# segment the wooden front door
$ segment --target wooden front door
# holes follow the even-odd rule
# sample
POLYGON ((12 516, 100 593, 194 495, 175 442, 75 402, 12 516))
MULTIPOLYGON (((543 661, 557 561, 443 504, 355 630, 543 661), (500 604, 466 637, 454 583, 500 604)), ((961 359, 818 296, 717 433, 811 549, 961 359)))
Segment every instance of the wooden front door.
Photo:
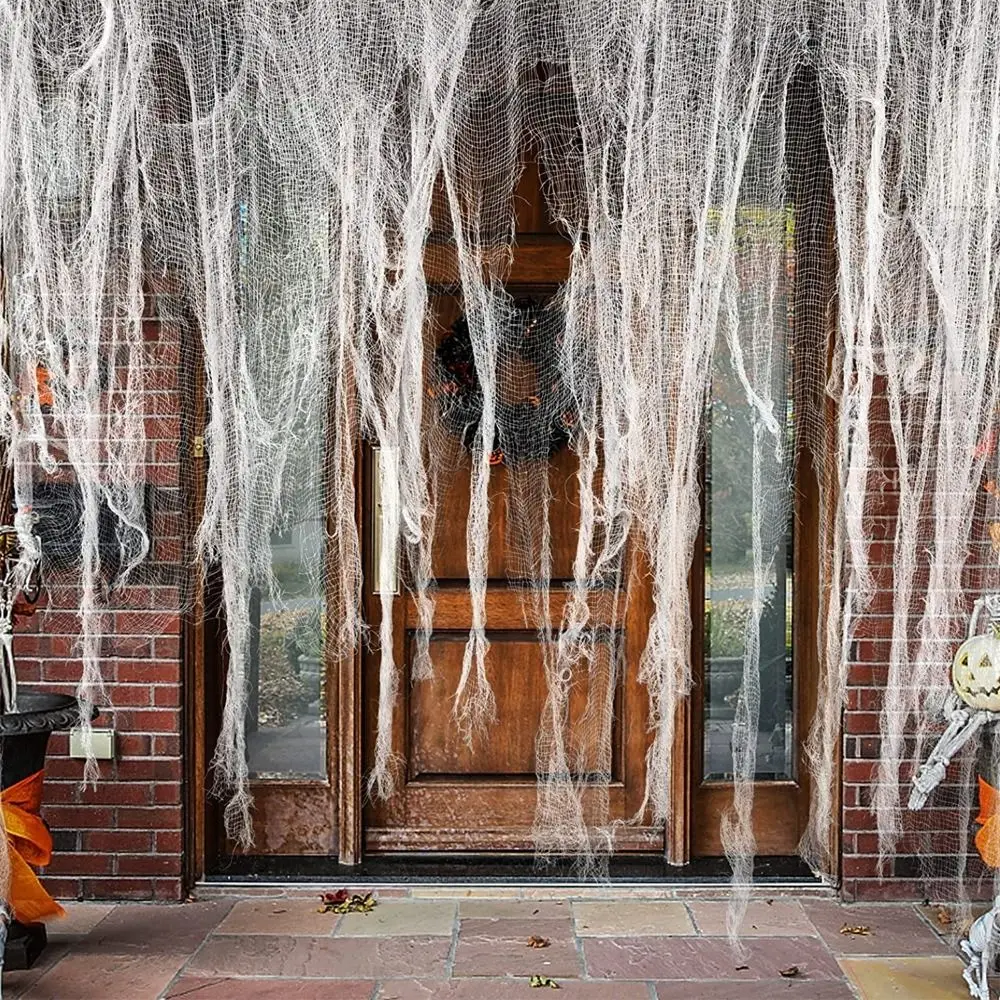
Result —
MULTIPOLYGON (((436 608, 429 648, 434 678, 415 682, 411 676, 416 648, 416 605, 403 586, 393 608, 393 639, 401 676, 394 716, 393 750, 402 764, 394 796, 367 804, 363 815, 365 851, 436 850, 492 851, 532 849, 536 802, 536 738, 546 697, 543 640, 525 612, 524 575, 512 540, 519 516, 511 497, 513 472, 504 464, 495 465, 491 479, 487 606, 488 674, 496 702, 496 720, 486 733, 468 743, 451 715, 472 617, 466 556, 466 536, 471 470, 469 453, 457 442, 454 466, 441 490, 433 546, 436 608)), ((608 627, 607 655, 620 661, 589 675, 615 679, 609 802, 610 820, 627 820, 636 814, 642 802, 648 733, 648 693, 636 680, 638 658, 645 642, 650 610, 648 574, 636 563, 623 576, 629 590, 594 594, 592 627, 608 627)), ((519 235, 504 287, 513 298, 551 296, 568 276, 570 246, 549 226, 536 171, 529 166, 517 193, 519 235)), ((551 621, 558 627, 572 574, 578 523, 575 453, 564 446, 549 459, 551 550, 551 621)), ((463 308, 454 288, 447 245, 431 245, 425 264, 431 295, 432 344, 444 337, 463 308)), ((377 647, 365 651, 363 663, 363 739, 365 771, 374 758, 380 652, 377 647)), ((625 827, 617 840, 617 849, 664 852, 664 830, 638 826, 625 827)), ((373 540, 377 529, 371 473, 375 455, 366 451, 364 539, 373 540)), ((365 592, 366 618, 377 636, 382 611, 369 555, 365 592)), ((570 695, 569 720, 582 717, 589 692, 576 685, 570 695)))

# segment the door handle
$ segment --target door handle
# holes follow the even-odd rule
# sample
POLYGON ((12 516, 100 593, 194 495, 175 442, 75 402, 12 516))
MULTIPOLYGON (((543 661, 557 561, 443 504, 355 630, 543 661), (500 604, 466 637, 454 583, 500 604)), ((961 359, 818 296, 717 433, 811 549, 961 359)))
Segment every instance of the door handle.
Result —
POLYGON ((371 531, 372 529, 372 556, 373 578, 375 582, 373 592, 377 594, 398 594, 398 580, 395 560, 384 568, 382 564, 385 530, 385 513, 382 498, 381 480, 382 476, 382 462, 381 447, 372 448, 373 462, 371 531))

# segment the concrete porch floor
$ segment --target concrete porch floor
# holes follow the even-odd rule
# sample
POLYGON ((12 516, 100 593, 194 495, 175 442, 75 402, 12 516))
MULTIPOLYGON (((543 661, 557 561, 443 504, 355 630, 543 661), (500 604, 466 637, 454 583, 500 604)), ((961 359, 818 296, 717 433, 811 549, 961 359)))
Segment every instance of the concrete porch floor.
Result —
POLYGON ((552 995, 547 987, 531 987, 531 976, 555 980, 565 1000, 878 1000, 961 1000, 968 996, 959 959, 937 925, 937 909, 908 904, 842 905, 832 899, 761 895, 751 904, 744 930, 746 953, 737 957, 724 941, 726 902, 705 893, 652 897, 647 890, 603 889, 575 897, 573 889, 376 889, 377 905, 368 915, 320 913, 319 889, 266 890, 250 897, 215 895, 181 905, 68 903, 66 919, 49 925, 50 945, 33 969, 3 974, 4 1000, 149 1000, 184 997, 193 1000, 408 1000, 437 997, 453 1000, 533 1000, 552 995), (548 941, 546 947, 530 947, 532 937, 548 941), (844 925, 868 932, 843 934, 844 925))

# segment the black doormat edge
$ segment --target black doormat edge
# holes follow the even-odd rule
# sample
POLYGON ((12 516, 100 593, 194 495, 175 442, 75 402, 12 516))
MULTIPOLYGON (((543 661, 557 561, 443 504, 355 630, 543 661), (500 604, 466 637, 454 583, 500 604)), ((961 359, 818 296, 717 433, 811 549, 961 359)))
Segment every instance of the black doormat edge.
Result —
MULTIPOLYGON (((724 858, 700 858, 681 866, 671 866, 659 857, 621 855, 612 858, 606 878, 583 878, 570 859, 539 866, 531 856, 426 854, 381 855, 368 858, 356 866, 344 866, 325 856, 239 856, 227 860, 205 875, 204 883, 365 882, 419 885, 464 882, 488 884, 591 885, 609 882, 658 885, 725 884, 731 880, 731 869, 724 858)), ((798 856, 756 858, 754 868, 754 882, 760 884, 792 884, 823 885, 823 879, 809 868, 798 856)))

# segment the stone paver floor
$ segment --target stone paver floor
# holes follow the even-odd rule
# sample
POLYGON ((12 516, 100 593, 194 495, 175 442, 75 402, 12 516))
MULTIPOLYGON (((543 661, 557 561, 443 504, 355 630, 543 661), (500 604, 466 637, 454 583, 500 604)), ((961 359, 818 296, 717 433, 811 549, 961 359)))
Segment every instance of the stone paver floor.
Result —
POLYGON ((563 1000, 957 1000, 968 997, 955 951, 935 921, 936 910, 908 904, 847 906, 825 898, 760 897, 750 904, 744 928, 744 951, 736 955, 726 942, 726 901, 689 893, 680 898, 642 898, 644 890, 597 891, 572 899, 572 890, 375 889, 379 904, 368 914, 320 914, 318 893, 298 890, 237 898, 216 895, 182 905, 69 903, 67 919, 50 925, 50 945, 34 969, 4 974, 4 1000, 178 1000, 415 1000, 439 997, 451 1000, 514 1000, 552 996, 547 986, 530 986, 533 976, 557 982, 563 1000), (844 926, 867 932, 843 933, 844 926))

